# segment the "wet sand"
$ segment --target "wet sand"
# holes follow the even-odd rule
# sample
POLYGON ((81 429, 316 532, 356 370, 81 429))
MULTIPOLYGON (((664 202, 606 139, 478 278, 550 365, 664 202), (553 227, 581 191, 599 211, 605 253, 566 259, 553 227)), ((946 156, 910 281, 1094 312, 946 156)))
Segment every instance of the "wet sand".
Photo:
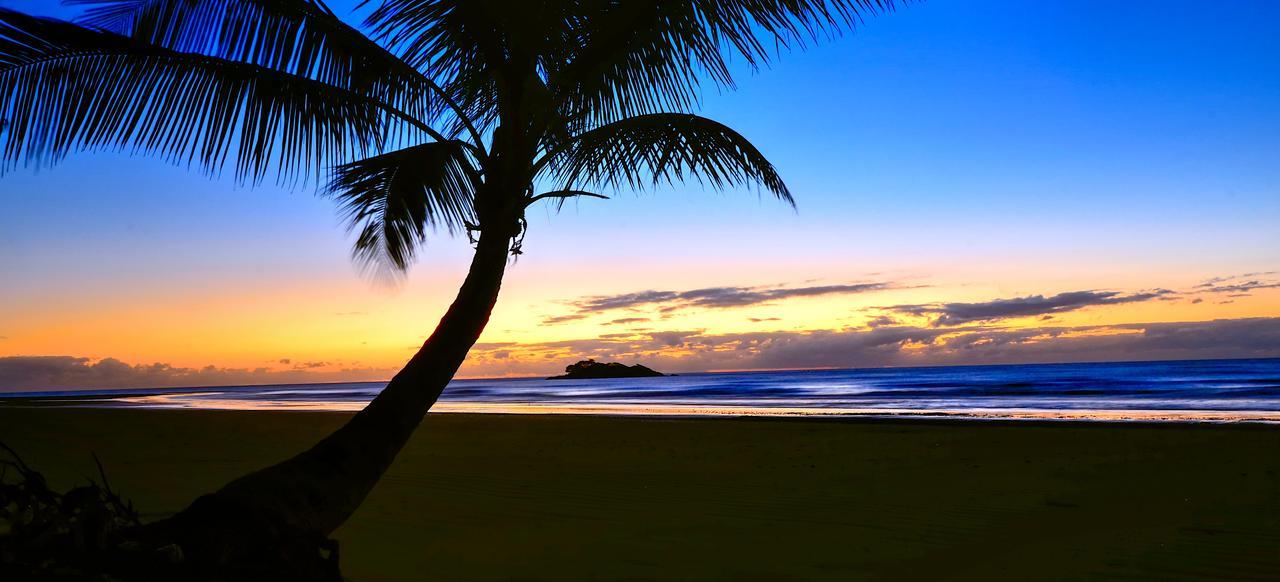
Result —
MULTIPOLYGON (((352 580, 656 578, 739 579, 1031 578, 1277 579, 1280 565, 1280 427, 1242 425, 711 418, 437 414, 429 417, 392 469, 354 518, 338 532, 345 572, 352 580)), ((0 408, 0 437, 62 488, 95 473, 89 452, 99 453, 116 487, 152 518, 169 513, 240 473, 294 454, 344 421, 343 413, 0 408)))

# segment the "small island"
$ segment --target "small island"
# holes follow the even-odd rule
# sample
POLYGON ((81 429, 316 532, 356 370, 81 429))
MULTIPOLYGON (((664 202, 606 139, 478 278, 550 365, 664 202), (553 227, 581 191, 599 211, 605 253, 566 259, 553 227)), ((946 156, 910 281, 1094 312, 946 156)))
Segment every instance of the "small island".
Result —
POLYGON ((550 377, 547 379, 595 379, 618 378, 659 377, 666 375, 639 364, 628 366, 618 362, 603 363, 597 362, 593 359, 588 359, 566 366, 564 375, 550 377))

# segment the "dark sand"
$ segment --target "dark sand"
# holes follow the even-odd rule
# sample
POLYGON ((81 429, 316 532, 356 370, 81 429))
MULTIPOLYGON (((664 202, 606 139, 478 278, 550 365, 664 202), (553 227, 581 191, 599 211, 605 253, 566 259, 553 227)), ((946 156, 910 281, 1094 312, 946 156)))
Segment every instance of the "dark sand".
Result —
MULTIPOLYGON (((680 419, 436 414, 429 417, 391 471, 348 525, 339 531, 345 573, 353 580, 654 578, 873 579, 927 577, 1021 579, 1136 578, 1159 579, 1280 579, 1280 428, 1259 426, 837 421, 806 419, 680 419)), ((342 413, 312 413, 42 409, 0 409, 0 439, 15 447, 57 484, 63 487, 94 473, 90 451, 99 453, 115 486, 153 517, 171 512, 236 475, 295 453, 342 422, 342 413)))

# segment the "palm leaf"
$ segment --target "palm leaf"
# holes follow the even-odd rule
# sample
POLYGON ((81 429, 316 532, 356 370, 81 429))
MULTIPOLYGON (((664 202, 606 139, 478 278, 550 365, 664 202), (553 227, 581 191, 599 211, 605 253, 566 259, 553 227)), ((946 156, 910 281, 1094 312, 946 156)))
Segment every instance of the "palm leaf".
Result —
POLYGON ((791 194, 771 163, 745 138, 727 126, 707 118, 688 114, 662 113, 637 116, 616 121, 584 133, 540 161, 540 169, 571 190, 584 185, 596 185, 614 188, 630 187, 639 189, 692 178, 718 189, 753 184, 762 186, 780 199, 794 205, 791 194))
POLYGON ((509 32, 518 29, 543 30, 538 17, 547 2, 513 2, 498 0, 383 0, 364 22, 377 39, 398 52, 405 61, 435 81, 463 113, 450 131, 458 132, 462 121, 471 120, 473 133, 487 131, 498 121, 500 108, 505 105, 509 111, 514 100, 519 99, 519 78, 526 71, 517 71, 512 60, 516 52, 509 41, 509 32))
POLYGON ((819 37, 834 35, 855 25, 863 16, 894 8, 894 0, 689 0, 678 2, 618 2, 607 0, 578 0, 577 18, 568 20, 564 29, 564 54, 551 54, 544 64, 564 115, 576 119, 587 117, 596 125, 633 115, 667 111, 688 110, 697 103, 700 77, 706 76, 715 84, 730 88, 735 86, 729 63, 739 57, 753 69, 769 62, 775 52, 789 48, 800 48, 819 37))
POLYGON ((273 167, 283 182, 305 176, 378 146, 388 114, 376 100, 313 80, 255 65, 157 47, 115 34, 0 9, 0 117, 7 122, 0 134, 0 171, 22 163, 51 163, 76 150, 111 149, 158 154, 174 162, 198 165, 210 172, 219 172, 230 159, 238 179, 257 182, 273 167))
POLYGON ((733 88, 730 61, 740 58, 753 68, 768 63, 779 50, 801 47, 823 36, 832 36, 855 25, 864 16, 894 7, 893 0, 687 0, 676 2, 619 2, 615 0, 547 0, 512 2, 505 0, 383 0, 366 22, 379 39, 402 55, 407 62, 429 74, 480 125, 490 127, 514 115, 527 117, 520 123, 541 134, 543 148, 555 148, 563 136, 631 116, 669 111, 689 111, 697 105, 701 77, 716 85, 733 88))
POLYGON ((426 124, 447 108, 430 79, 339 18, 321 0, 63 0, 70 4, 89 6, 79 21, 85 25, 121 34, 149 44, 181 52, 197 53, 269 68, 313 79, 377 99, 426 124))
POLYGON ((454 234, 475 221, 474 196, 481 177, 467 156, 464 142, 453 140, 428 143, 392 152, 336 167, 328 191, 342 206, 349 229, 357 234, 353 255, 361 263, 376 270, 403 271, 412 261, 417 247, 425 241, 428 230, 442 228, 454 234))

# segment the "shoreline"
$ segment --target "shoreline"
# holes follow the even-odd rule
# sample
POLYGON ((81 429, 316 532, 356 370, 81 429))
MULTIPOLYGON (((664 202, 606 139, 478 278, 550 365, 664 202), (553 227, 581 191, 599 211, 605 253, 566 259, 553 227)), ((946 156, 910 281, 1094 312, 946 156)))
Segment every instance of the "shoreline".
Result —
MULTIPOLYGON (((602 416, 672 418, 756 418, 926 420, 946 422, 1014 422, 1184 424, 1243 424, 1280 425, 1280 411, 1259 410, 1131 409, 948 408, 944 409, 905 408, 842 408, 745 406, 700 404, 577 404, 440 401, 433 406, 429 413, 449 414, 602 416)), ((202 399, 197 404, 172 398, 183 394, 105 395, 42 397, 23 396, 0 397, 0 409, 95 409, 249 411, 354 413, 366 406, 364 402, 314 402, 226 399, 202 399)))

